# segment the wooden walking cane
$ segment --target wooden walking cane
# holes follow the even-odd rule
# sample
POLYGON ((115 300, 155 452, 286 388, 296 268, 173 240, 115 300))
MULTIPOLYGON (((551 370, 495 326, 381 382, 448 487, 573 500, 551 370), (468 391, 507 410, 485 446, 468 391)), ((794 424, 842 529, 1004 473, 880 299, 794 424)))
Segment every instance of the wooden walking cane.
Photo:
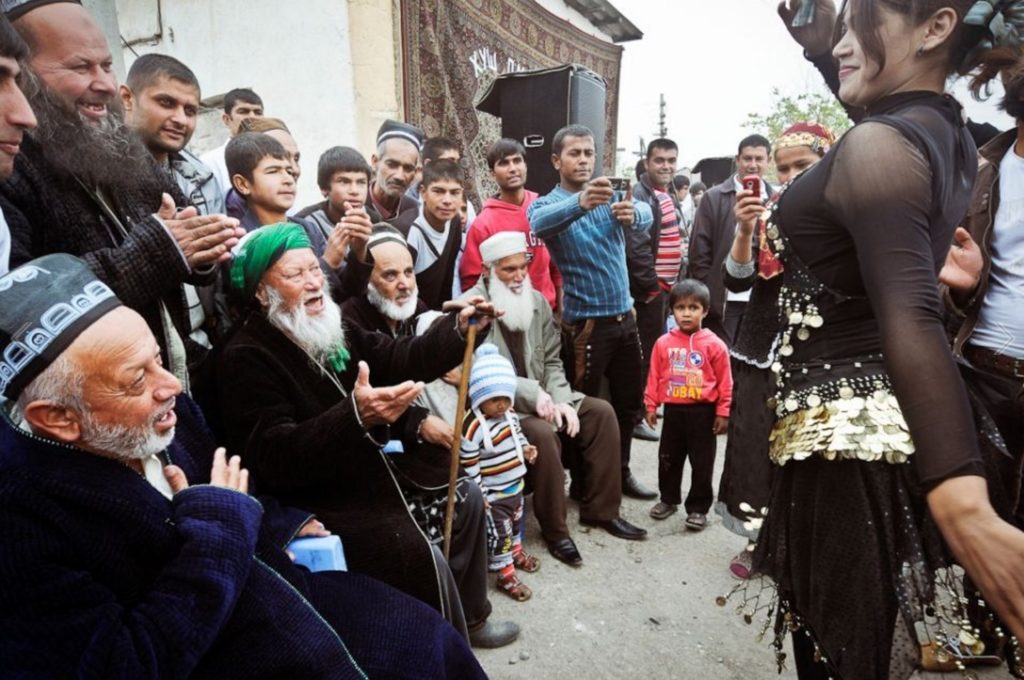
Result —
POLYGON ((465 413, 465 406, 477 330, 477 318, 471 318, 468 326, 465 351, 462 365, 454 425, 454 433, 451 451, 447 501, 443 538, 443 554, 447 561, 449 557, 456 492, 456 488, 460 456, 462 432, 465 413))

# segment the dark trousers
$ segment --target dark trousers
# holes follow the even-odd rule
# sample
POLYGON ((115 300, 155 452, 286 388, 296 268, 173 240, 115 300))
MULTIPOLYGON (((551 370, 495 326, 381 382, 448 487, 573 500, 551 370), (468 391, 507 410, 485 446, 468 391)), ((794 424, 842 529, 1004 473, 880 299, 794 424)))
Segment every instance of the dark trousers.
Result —
POLYGON ((712 482, 716 450, 716 437, 713 431, 715 416, 715 404, 674 405, 666 403, 659 449, 659 489, 662 502, 673 505, 679 505, 681 501, 681 487, 684 465, 688 457, 692 470, 691 486, 685 505, 687 513, 708 513, 714 498, 712 482))
POLYGON ((632 430, 642 417, 642 354, 635 317, 628 312, 619 316, 583 319, 571 325, 563 324, 563 359, 569 378, 576 389, 591 397, 599 397, 603 378, 607 378, 611 405, 615 412, 619 427, 620 463, 624 479, 628 475, 632 438, 632 430))
POLYGON ((491 605, 488 599, 486 520, 483 495, 478 485, 469 480, 460 480, 458 489, 460 497, 453 522, 451 548, 448 562, 456 582, 465 614, 466 625, 471 629, 485 621, 491 612, 491 605))
MULTIPOLYGON (((483 623, 491 613, 491 605, 487 597, 488 590, 487 575, 488 556, 487 543, 487 527, 483 496, 479 485, 469 478, 461 478, 457 483, 455 514, 453 519, 450 555, 444 569, 438 568, 441 581, 442 597, 451 604, 461 601, 462 615, 458 612, 445 615, 457 628, 461 626, 472 628, 483 623), (445 572, 450 571, 450 580, 445 572)), ((427 491, 409 486, 407 482, 402 485, 407 502, 414 498, 414 503, 434 500, 426 505, 444 512, 443 502, 447 495, 447 487, 427 491)), ((431 535, 432 512, 418 512, 412 512, 413 518, 427 536, 431 535)), ((438 559, 444 560, 440 551, 435 545, 435 564, 438 559)))
POLYGON ((641 384, 646 385, 653 347, 658 338, 663 334, 666 318, 667 293, 662 292, 648 302, 635 300, 636 320, 642 353, 641 376, 641 384))
POLYGON ((1024 478, 1021 474, 1021 466, 1024 459, 1024 379, 996 373, 973 366, 963 371, 964 378, 980 400, 1002 436, 1011 459, 1007 460, 1000 458, 999 481, 1013 483, 1015 487, 1005 489, 1007 503, 1017 502, 1014 514, 1017 526, 1024 527, 1024 488, 1019 487, 1024 478))
POLYGON ((735 302, 727 302, 723 322, 723 326, 726 337, 722 339, 731 347, 736 341, 745 311, 748 302, 737 301, 735 302))
POLYGON ((580 421, 580 431, 574 439, 556 432, 548 422, 534 416, 520 416, 520 422, 526 439, 539 450, 537 459, 527 472, 533 491, 533 512, 540 525, 543 537, 549 543, 570 537, 566 521, 566 504, 563 465, 581 471, 583 488, 579 511, 582 519, 602 521, 618 518, 621 498, 621 475, 619 463, 619 430, 614 411, 605 400, 585 397, 577 408, 577 415, 580 421))

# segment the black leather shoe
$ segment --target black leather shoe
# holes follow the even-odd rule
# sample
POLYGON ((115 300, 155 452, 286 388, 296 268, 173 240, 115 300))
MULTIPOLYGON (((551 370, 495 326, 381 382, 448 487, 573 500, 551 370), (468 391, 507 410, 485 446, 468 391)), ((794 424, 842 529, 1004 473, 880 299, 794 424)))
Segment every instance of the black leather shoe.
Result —
POLYGON ((486 621, 483 625, 469 631, 470 643, 472 647, 490 649, 502 647, 512 643, 518 638, 520 631, 519 626, 512 622, 496 622, 486 621))
POLYGON ((551 555, 560 561, 574 567, 578 567, 582 565, 583 561, 577 547, 571 538, 566 538, 560 540, 548 543, 548 549, 551 555))
POLYGON ((604 521, 586 520, 581 518, 580 522, 584 525, 598 527, 603 529, 614 536, 627 540, 641 540, 645 538, 648 532, 645 529, 638 527, 619 517, 609 520, 604 521))
POLYGON ((622 482, 622 494, 632 498, 644 500, 652 500, 658 497, 658 493, 649 489, 641 484, 632 473, 626 473, 622 482))

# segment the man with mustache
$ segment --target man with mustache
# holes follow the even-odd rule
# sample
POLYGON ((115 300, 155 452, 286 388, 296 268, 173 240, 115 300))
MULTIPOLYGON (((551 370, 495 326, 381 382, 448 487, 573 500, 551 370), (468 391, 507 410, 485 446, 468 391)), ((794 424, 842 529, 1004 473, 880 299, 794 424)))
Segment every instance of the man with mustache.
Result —
MULTIPOLYGON (((552 141, 552 164, 559 173, 559 183, 550 193, 535 200, 526 211, 533 235, 543 239, 563 278, 562 332, 567 366, 572 385, 589 396, 597 396, 606 378, 619 426, 622 493, 635 498, 650 499, 658 495, 641 484, 629 470, 633 429, 642 417, 641 351, 629 287, 626 257, 626 231, 649 229, 653 218, 648 204, 630 200, 620 191, 614 190, 608 177, 594 177, 597 163, 593 131, 582 125, 571 125, 558 130, 552 141)), ((573 470, 574 478, 583 471, 573 470)))
MULTIPOLYGON (((252 308, 245 322, 224 347, 219 370, 220 406, 229 441, 242 456, 260 489, 284 502, 316 513, 330 530, 341 536, 350 568, 386 582, 436 607, 477 646, 491 647, 507 645, 519 635, 516 624, 488 622, 491 606, 487 598, 486 552, 482 497, 478 489, 457 504, 449 562, 429 541, 411 515, 403 491, 418 486, 434 494, 447 486, 449 451, 423 444, 426 412, 406 413, 422 389, 422 380, 432 380, 460 362, 465 349, 464 333, 475 308, 445 318, 422 337, 396 339, 344 322, 305 232, 296 224, 281 224, 262 227, 245 237, 231 265, 231 283, 252 308), (376 383, 393 387, 371 387, 370 375, 376 383), (384 449, 404 451, 388 455, 384 449)), ((481 312, 493 313, 491 305, 482 305, 481 312)))
MULTIPOLYGON (((192 138, 196 125, 201 96, 199 83, 194 73, 183 63, 167 55, 147 54, 136 59, 129 70, 126 83, 120 86, 119 93, 125 113, 125 123, 132 128, 159 164, 172 174, 180 190, 201 215, 221 214, 225 212, 224 196, 212 170, 185 148, 192 138)), ((188 284, 183 287, 188 306, 191 339, 208 349, 227 325, 227 317, 218 313, 223 307, 216 298, 217 285, 213 283, 199 288, 188 284)))
POLYGON ((195 132, 201 97, 200 85, 195 75, 185 64, 170 56, 158 54, 146 54, 135 60, 129 70, 126 81, 118 90, 125 115, 125 123, 133 129, 160 165, 167 167, 173 174, 178 186, 201 215, 225 213, 224 197, 213 171, 186 148, 195 132))
MULTIPOLYGON (((36 119, 18 83, 21 78, 20 62, 28 56, 28 48, 6 18, 0 16, 0 180, 5 179, 11 175, 15 159, 19 152, 24 132, 36 127, 36 119)), ((0 197, 0 276, 8 271, 11 248, 11 240, 9 228, 3 212, 3 201, 0 197)))
POLYGON ((25 677, 145 677, 240 678, 311 677, 485 677, 460 635, 425 605, 365 576, 340 572, 312 573, 294 566, 282 548, 311 521, 310 514, 247 495, 248 473, 211 441, 198 409, 182 392, 182 384, 161 365, 158 343, 142 318, 126 306, 79 259, 58 253, 31 261, 0 279, 0 392, 14 412, 0 414, 0 534, 7 539, 0 555, 0 666, 6 675, 25 677))
POLYGON ((531 472, 534 486, 534 509, 550 552, 555 558, 577 567, 583 562, 566 526, 566 509, 562 465, 563 446, 569 459, 576 458, 572 466, 583 469, 583 482, 574 479, 573 492, 580 501, 581 523, 599 526, 615 536, 629 540, 641 540, 647 532, 620 517, 619 434, 614 411, 607 402, 571 390, 560 357, 560 339, 554 328, 551 309, 543 295, 533 289, 528 273, 527 243, 525 233, 509 231, 493 235, 480 245, 484 271, 475 287, 465 293, 470 298, 481 297, 504 311, 489 339, 514 366, 518 377, 515 404, 526 438, 540 451, 531 472))
POLYGON ((386 120, 378 131, 376 152, 371 156, 371 164, 374 174, 369 190, 370 204, 384 220, 398 228, 404 235, 408 235, 409 229, 419 215, 419 201, 406 194, 420 168, 420 152, 424 139, 423 132, 417 127, 392 120, 386 120))
POLYGON ((419 299, 413 260, 407 242, 398 230, 386 224, 378 224, 374 228, 368 243, 367 250, 372 267, 364 294, 348 298, 343 305, 343 315, 346 320, 366 330, 385 333, 394 337, 415 335, 415 317, 429 308, 419 299))
POLYGON ((4 6, 30 48, 28 88, 29 100, 39 120, 39 127, 25 140, 12 177, 0 187, 0 191, 12 209, 8 215, 12 236, 12 266, 48 253, 63 252, 81 256, 127 305, 139 312, 159 339, 168 369, 188 386, 189 373, 205 355, 205 349, 189 338, 191 328, 182 283, 205 284, 215 277, 217 263, 225 260, 241 234, 236 221, 221 215, 198 215, 195 208, 177 209, 187 201, 171 177, 158 166, 147 149, 121 120, 110 52, 104 34, 85 9, 75 2, 11 3, 4 6))

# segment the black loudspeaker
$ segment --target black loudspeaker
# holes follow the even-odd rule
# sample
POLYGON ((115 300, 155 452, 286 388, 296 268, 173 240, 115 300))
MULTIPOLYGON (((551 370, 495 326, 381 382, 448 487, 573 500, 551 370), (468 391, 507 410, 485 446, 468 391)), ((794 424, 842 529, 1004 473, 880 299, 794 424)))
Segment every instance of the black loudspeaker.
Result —
POLYGON ((605 135, 606 84, 599 75, 579 65, 565 65, 548 69, 504 74, 496 78, 475 107, 479 110, 500 117, 502 124, 502 136, 519 140, 526 149, 526 160, 528 169, 527 188, 542 195, 548 193, 559 181, 559 177, 551 162, 552 140, 558 129, 570 124, 584 125, 593 131, 596 149, 596 177, 604 173, 603 143, 605 135))

